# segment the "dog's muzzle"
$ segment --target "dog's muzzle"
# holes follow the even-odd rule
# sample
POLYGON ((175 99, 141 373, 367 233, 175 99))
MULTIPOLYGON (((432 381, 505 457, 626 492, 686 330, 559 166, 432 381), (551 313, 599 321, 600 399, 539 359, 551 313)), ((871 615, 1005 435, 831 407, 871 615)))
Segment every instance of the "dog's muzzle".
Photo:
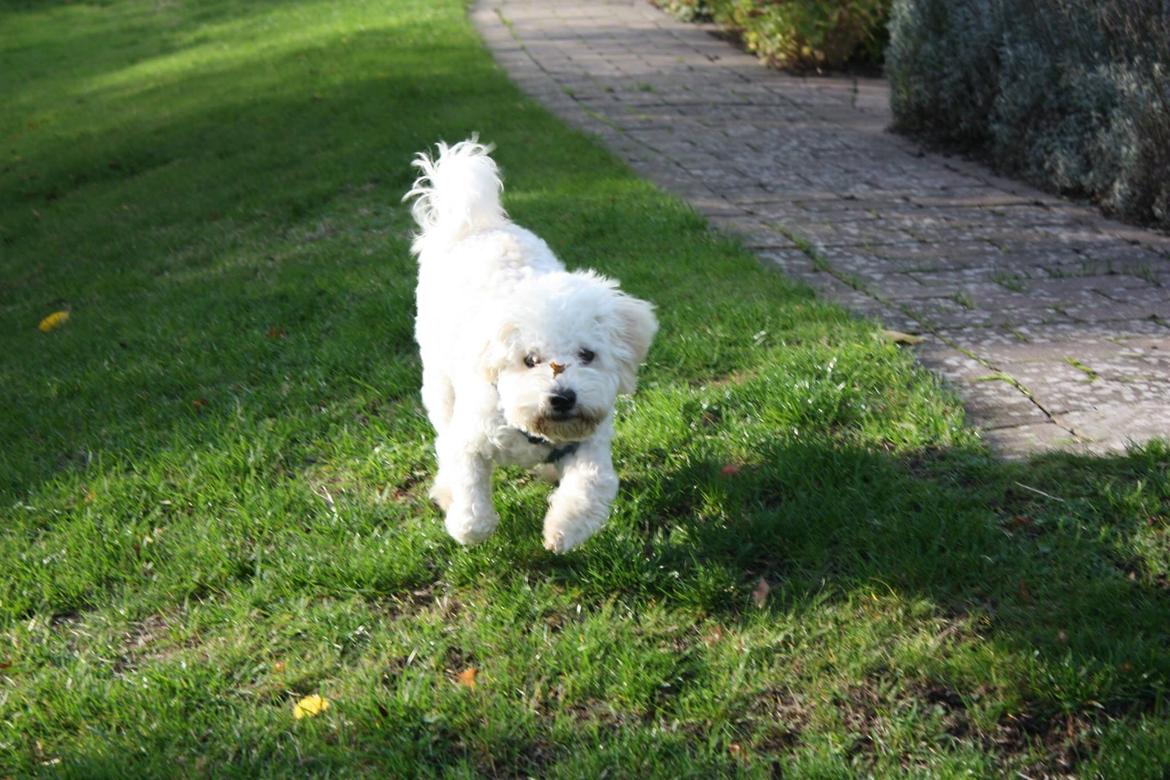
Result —
POLYGON ((542 414, 532 422, 530 431, 554 442, 577 441, 589 438, 603 419, 579 407, 577 407, 565 412, 559 412, 554 408, 548 413, 542 414))

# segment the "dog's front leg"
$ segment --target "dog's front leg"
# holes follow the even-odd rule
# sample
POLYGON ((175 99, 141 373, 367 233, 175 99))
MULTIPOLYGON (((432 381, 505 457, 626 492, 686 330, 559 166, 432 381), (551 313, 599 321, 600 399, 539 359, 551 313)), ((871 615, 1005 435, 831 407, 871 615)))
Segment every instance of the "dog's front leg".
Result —
POLYGON ((578 546, 597 532, 608 518, 611 503, 617 494, 619 481, 613 467, 608 437, 598 436, 580 445, 577 451, 567 456, 561 469, 560 484, 550 498, 550 506, 544 521, 543 537, 545 548, 558 553, 564 553, 578 546))

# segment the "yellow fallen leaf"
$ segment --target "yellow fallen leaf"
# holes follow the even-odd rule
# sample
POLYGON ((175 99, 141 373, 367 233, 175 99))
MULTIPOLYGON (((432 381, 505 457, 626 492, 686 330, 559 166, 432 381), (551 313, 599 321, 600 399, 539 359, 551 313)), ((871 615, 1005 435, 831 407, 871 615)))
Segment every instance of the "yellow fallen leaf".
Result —
POLYGON ((913 345, 921 343, 926 339, 923 337, 894 330, 882 330, 880 335, 883 339, 896 344, 904 344, 913 345))
POLYGON ((477 669, 474 667, 469 667, 458 675, 456 679, 459 685, 466 687, 473 690, 476 688, 476 681, 477 669))
POLYGON ((330 706, 330 702, 323 697, 317 694, 310 694, 294 704, 293 709, 294 718, 299 720, 305 717, 313 717, 325 711, 330 706))
POLYGON ((69 320, 70 314, 68 311, 62 310, 50 314, 41 320, 38 327, 41 332, 47 333, 59 327, 69 320))

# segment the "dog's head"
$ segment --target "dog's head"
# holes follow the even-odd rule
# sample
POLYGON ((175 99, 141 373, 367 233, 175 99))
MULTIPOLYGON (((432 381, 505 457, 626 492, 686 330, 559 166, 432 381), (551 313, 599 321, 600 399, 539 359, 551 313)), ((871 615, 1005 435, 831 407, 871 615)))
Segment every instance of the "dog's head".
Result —
POLYGON ((483 368, 497 388, 501 409, 509 425, 556 442, 584 440, 611 414, 617 394, 634 392, 638 365, 644 360, 658 325, 651 304, 620 292, 616 282, 591 272, 558 272, 532 278, 520 284, 482 353, 483 368))

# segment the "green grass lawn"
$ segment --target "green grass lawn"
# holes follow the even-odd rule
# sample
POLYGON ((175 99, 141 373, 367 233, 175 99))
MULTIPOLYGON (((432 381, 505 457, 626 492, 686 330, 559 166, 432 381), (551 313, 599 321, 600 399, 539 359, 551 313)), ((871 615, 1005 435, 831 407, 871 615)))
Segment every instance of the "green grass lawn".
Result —
POLYGON ((456 0, 125 1, 0 3, 0 621, 0 776, 487 776, 848 777, 866 774, 1164 777, 1170 770, 1170 448, 1161 443, 1105 460, 1056 455, 1010 465, 993 460, 963 423, 961 406, 873 329, 788 282, 518 93, 489 59, 456 0), (454 142, 475 131, 497 144, 512 215, 544 236, 570 266, 594 265, 658 306, 662 327, 636 397, 620 404, 615 459, 624 484, 608 528, 579 551, 557 558, 542 550, 539 529, 548 488, 515 471, 497 480, 501 530, 485 545, 465 551, 448 539, 425 495, 433 464, 412 334, 414 268, 405 206, 412 154, 441 138, 454 142), (315 693, 332 705, 316 717, 293 719, 293 703, 315 693), (72 313, 65 325, 43 334, 37 323, 57 309, 72 313))

